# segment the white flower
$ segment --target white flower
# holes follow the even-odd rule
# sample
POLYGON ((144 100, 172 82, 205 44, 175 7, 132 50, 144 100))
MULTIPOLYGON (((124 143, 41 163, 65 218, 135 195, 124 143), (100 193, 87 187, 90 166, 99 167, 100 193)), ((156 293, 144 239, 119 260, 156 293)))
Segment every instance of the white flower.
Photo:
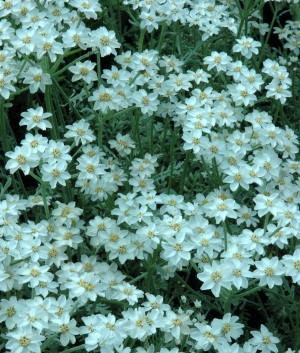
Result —
POLYGON ((76 122, 72 125, 68 125, 65 127, 69 130, 64 136, 67 138, 75 138, 76 145, 77 147, 80 141, 84 146, 87 142, 93 142, 96 138, 93 134, 91 130, 89 128, 90 125, 83 119, 79 120, 81 121, 76 122))
POLYGON ((76 323, 75 319, 70 320, 70 318, 69 314, 65 313, 58 318, 52 318, 52 322, 49 326, 49 329, 55 332, 60 333, 60 340, 62 345, 66 347, 70 340, 73 345, 76 341, 75 335, 79 335, 79 328, 76 327, 76 323))
POLYGON ((33 168, 37 166, 39 162, 39 156, 36 154, 32 153, 32 148, 28 145, 27 144, 20 147, 16 145, 14 152, 10 151, 5 154, 9 159, 5 166, 6 169, 10 169, 10 173, 12 174, 16 172, 19 168, 22 170, 25 175, 28 175, 30 171, 30 168, 33 168))
POLYGON ((156 99, 158 95, 156 93, 152 93, 148 94, 144 89, 140 89, 139 91, 134 92, 131 98, 132 103, 133 103, 138 107, 140 107, 143 114, 147 114, 150 115, 157 110, 157 107, 159 103, 159 99, 156 99))
POLYGON ((252 106, 257 99, 257 98, 254 93, 256 92, 256 90, 253 86, 248 83, 244 84, 241 83, 237 84, 229 84, 228 87, 233 100, 234 101, 236 106, 243 104, 246 106, 248 105, 252 106))
POLYGON ((211 54, 211 56, 208 56, 204 58, 204 64, 207 65, 208 65, 208 70, 210 70, 215 67, 216 67, 217 71, 226 71, 230 64, 230 62, 232 59, 231 57, 226 54, 228 53, 223 52, 217 53, 219 52, 213 51, 211 54))
POLYGON ((14 79, 12 75, 5 75, 4 70, 2 67, 0 70, 0 92, 1 96, 5 99, 8 99, 10 94, 10 91, 15 92, 16 90, 14 86, 12 86, 11 81, 14 79))
POLYGON ((219 340, 220 340, 221 334, 221 328, 219 327, 211 327, 211 326, 199 323, 197 323, 193 326, 195 326, 197 330, 193 331, 190 335, 190 337, 197 341, 196 342, 195 348, 203 350, 208 351, 212 346, 217 349, 219 340))
POLYGON ((30 282, 31 289, 37 286, 38 286, 40 281, 45 282, 49 282, 53 279, 48 278, 51 273, 47 272, 50 268, 50 267, 45 265, 43 266, 35 265, 34 263, 30 263, 28 267, 24 267, 19 269, 17 272, 18 276, 20 274, 19 283, 23 284, 24 283, 30 282))
POLYGON ((72 77, 72 82, 82 79, 83 80, 88 84, 92 81, 96 81, 98 79, 97 76, 96 72, 93 70, 96 64, 88 60, 84 61, 86 62, 76 62, 76 66, 70 66, 69 69, 74 75, 72 77))
POLYGON ((229 166, 229 169, 225 170, 225 172, 228 176, 224 178, 224 182, 229 184, 230 185, 230 189, 233 191, 237 190, 239 186, 241 186, 248 191, 250 182, 249 178, 245 172, 245 170, 244 166, 238 168, 235 166, 229 166))
POLYGON ((254 41, 252 38, 248 37, 242 36, 242 38, 236 40, 238 44, 235 44, 233 47, 233 52, 241 52, 242 55, 249 59, 252 57, 252 54, 258 54, 258 47, 262 46, 261 45, 261 43, 257 41, 254 41))
POLYGON ((258 278, 260 279, 259 286, 269 285, 268 286, 269 288, 273 288, 275 284, 276 285, 281 285, 283 282, 281 276, 285 271, 281 263, 280 261, 279 263, 278 257, 274 257, 270 259, 264 258, 260 261, 256 261, 254 265, 258 268, 253 272, 253 276, 254 278, 258 278))
POLYGON ((239 259, 234 258, 229 259, 229 258, 224 260, 224 269, 225 267, 227 273, 230 274, 228 277, 232 282, 234 286, 238 289, 243 288, 247 289, 248 287, 248 282, 247 278, 252 278, 252 272, 249 271, 250 265, 248 262, 244 261, 240 261, 239 259))
POLYGON ((278 199, 277 199, 279 195, 278 193, 274 193, 269 196, 267 196, 263 194, 259 194, 255 197, 253 199, 256 205, 255 204, 254 210, 257 210, 260 218, 269 212, 275 216, 276 216, 282 205, 282 202, 278 199))
POLYGON ((102 10, 101 6, 97 0, 71 0, 69 4, 74 7, 78 9, 78 11, 84 14, 87 19, 93 18, 92 19, 96 20, 98 15, 97 12, 102 12, 102 10))
POLYGON ((275 99, 279 99, 282 104, 283 104, 286 102, 286 98, 291 97, 292 97, 292 94, 290 90, 289 89, 289 85, 285 84, 287 83, 283 83, 278 79, 276 78, 272 80, 272 82, 265 87, 268 90, 266 94, 266 97, 270 97, 274 96, 275 99))
POLYGON ((50 185, 52 189, 56 188, 57 183, 58 183, 64 186, 67 185, 65 181, 71 178, 71 175, 66 171, 67 165, 67 164, 64 160, 60 160, 51 164, 43 164, 41 171, 42 175, 42 180, 45 181, 49 181, 50 185))
POLYGON ((48 145, 42 157, 43 161, 48 163, 51 164, 61 161, 69 162, 73 159, 72 158, 67 152, 71 151, 70 150, 70 147, 68 145, 64 145, 64 143, 60 141, 57 142, 53 140, 50 140, 48 145))
POLYGON ((53 115, 50 113, 43 113, 43 107, 39 107, 36 109, 29 108, 26 112, 21 113, 22 118, 19 124, 20 126, 25 125, 27 125, 27 130, 30 130, 34 128, 38 127, 39 129, 46 130, 46 128, 52 128, 51 124, 48 120, 44 120, 53 115))
POLYGON ((161 329, 162 331, 166 332, 166 342, 171 341, 174 336, 175 340, 179 340, 184 335, 188 335, 190 332, 189 324, 190 326, 192 323, 188 314, 184 313, 180 314, 178 312, 178 314, 170 310, 166 312, 165 322, 165 326, 161 329))
POLYGON ((225 220, 226 218, 227 217, 236 219, 237 218, 237 214, 235 210, 235 209, 239 209, 241 207, 232 199, 227 199, 223 200, 219 198, 216 198, 210 202, 206 204, 206 208, 210 210, 208 213, 208 216, 215 217, 217 223, 221 223, 220 222, 225 220))
POLYGON ((9 332, 6 334, 9 339, 5 346, 9 350, 14 353, 28 353, 32 352, 33 353, 40 352, 41 343, 46 337, 38 334, 38 331, 34 330, 29 326, 21 327, 16 330, 18 331, 9 332))
POLYGON ((211 325, 213 328, 216 327, 220 328, 222 336, 225 336, 226 340, 231 343, 232 339, 232 338, 236 340, 238 338, 243 334, 243 330, 241 329, 245 326, 244 325, 236 322, 240 319, 239 318, 238 316, 231 316, 231 313, 228 313, 224 315, 222 319, 213 319, 211 325))
POLYGON ((33 51, 35 47, 36 46, 32 43, 32 39, 36 31, 34 28, 24 29, 25 28, 20 28, 16 30, 16 34, 15 35, 11 40, 12 45, 13 45, 15 50, 18 50, 26 55, 30 55, 33 51))
POLYGON ((278 338, 274 337, 272 333, 263 325, 261 325, 260 331, 251 331, 251 333, 254 337, 250 340, 250 343, 257 349, 262 351, 262 353, 277 352, 278 352, 278 350, 275 344, 279 342, 280 341, 278 338))
MULTIPOLYGON (((173 55, 169 56, 169 57, 164 55, 163 57, 162 55, 162 60, 159 60, 159 63, 160 67, 165 67, 167 73, 173 71, 173 70, 178 73, 182 72, 181 66, 185 63, 183 62, 178 59, 173 55)), ((206 74, 209 78, 211 76, 207 74, 206 74)), ((198 81, 197 83, 199 83, 198 81)))
POLYGON ((203 283, 201 287, 202 290, 205 290, 210 289, 215 296, 215 297, 219 297, 221 289, 221 287, 224 287, 228 289, 231 289, 231 285, 230 281, 227 277, 226 270, 224 266, 222 265, 218 265, 217 261, 212 261, 212 265, 208 265, 204 266, 204 268, 203 272, 197 274, 197 278, 201 280, 203 283))
POLYGON ((146 27, 148 33, 150 33, 154 30, 152 29, 158 29, 158 22, 162 20, 162 18, 156 15, 156 13, 155 9, 153 9, 148 12, 144 11, 143 10, 139 16, 140 20, 141 18, 142 20, 139 27, 144 28, 146 27))
POLYGON ((55 54, 58 54, 62 55, 63 53, 63 46, 61 43, 54 40, 55 39, 54 35, 49 36, 51 35, 45 37, 41 35, 38 35, 33 38, 33 42, 36 46, 35 50, 37 54, 37 59, 41 59, 44 54, 48 54, 51 61, 52 62, 56 61, 57 55, 55 54))
POLYGON ((100 28, 96 30, 91 32, 90 35, 92 39, 93 44, 100 49, 100 53, 102 57, 112 54, 117 56, 116 48, 120 48, 120 44, 118 42, 114 31, 108 31, 106 27, 100 27, 100 28))
MULTIPOLYGON (((101 327, 101 330, 95 330, 94 332, 90 332, 86 338, 85 339, 85 348, 88 352, 98 348, 98 352, 100 346, 100 351, 107 352, 113 352, 116 347, 115 348, 115 343, 116 341, 114 336, 112 336, 110 330, 106 327, 101 327)), ((125 353, 129 353, 131 352, 127 352, 125 353)))
POLYGON ((93 95, 88 98, 88 101, 95 101, 94 108, 94 110, 101 110, 102 113, 106 114, 108 110, 108 109, 113 110, 118 110, 119 108, 119 103, 123 100, 122 96, 116 94, 115 90, 111 88, 106 88, 105 86, 101 85, 98 90, 93 91, 93 95))
POLYGON ((11 296, 8 300, 4 299, 1 299, 0 308, 0 322, 6 321, 5 322, 5 324, 8 330, 12 330, 19 321, 19 318, 18 313, 22 311, 23 307, 22 300, 18 301, 16 297, 15 296, 11 296))
POLYGON ((38 91, 39 88, 42 92, 45 92, 45 85, 50 85, 52 84, 51 77, 49 73, 43 73, 43 71, 41 68, 33 67, 29 67, 28 71, 24 73, 23 74, 24 79, 23 83, 25 84, 29 84, 30 92, 30 93, 34 93, 38 91))
POLYGON ((186 236, 185 233, 177 233, 175 238, 171 237, 168 237, 165 242, 164 240, 161 244, 164 250, 163 256, 168 260, 174 265, 180 268, 181 268, 182 265, 182 261, 184 261, 183 263, 185 263, 190 260, 191 256, 191 250, 195 249, 194 248, 194 244, 189 242, 185 241, 186 236))
POLYGON ((122 157, 131 153, 131 148, 135 148, 135 146, 134 141, 130 138, 128 134, 124 135, 121 135, 119 132, 116 137, 116 140, 110 140, 108 141, 110 145, 111 148, 115 148, 122 157))
POLYGON ((90 157, 86 155, 83 155, 77 159, 78 163, 79 163, 76 167, 80 172, 78 178, 79 179, 90 179, 94 182, 98 181, 97 180, 97 177, 103 174, 105 174, 104 166, 103 164, 99 164, 99 156, 97 155, 90 157))
POLYGON ((283 260, 281 260, 285 267, 285 272, 286 276, 291 276, 294 284, 295 283, 300 284, 300 249, 296 249, 293 254, 294 255, 284 255, 282 259, 283 260))
POLYGON ((101 77, 106 80, 107 83, 112 85, 114 87, 123 87, 127 85, 128 87, 129 83, 129 76, 130 76, 129 72, 123 69, 119 70, 116 66, 112 65, 111 70, 108 70, 104 69, 102 74, 101 77))

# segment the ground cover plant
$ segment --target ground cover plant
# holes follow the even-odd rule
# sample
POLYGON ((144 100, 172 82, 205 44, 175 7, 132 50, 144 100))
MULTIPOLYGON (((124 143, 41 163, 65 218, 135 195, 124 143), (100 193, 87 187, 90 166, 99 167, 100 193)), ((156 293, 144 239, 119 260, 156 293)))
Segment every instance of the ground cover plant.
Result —
POLYGON ((228 0, 82 0, 33 1, 7 0, 0 3, 0 134, 1 141, 0 190, 0 351, 16 353, 43 352, 159 353, 200 352, 236 353, 274 352, 291 353, 300 352, 300 211, 300 168, 298 142, 300 130, 299 80, 300 12, 298 1, 228 0), (273 48, 269 42, 272 35, 278 36, 279 45, 273 48), (263 22, 267 6, 271 22, 263 22))

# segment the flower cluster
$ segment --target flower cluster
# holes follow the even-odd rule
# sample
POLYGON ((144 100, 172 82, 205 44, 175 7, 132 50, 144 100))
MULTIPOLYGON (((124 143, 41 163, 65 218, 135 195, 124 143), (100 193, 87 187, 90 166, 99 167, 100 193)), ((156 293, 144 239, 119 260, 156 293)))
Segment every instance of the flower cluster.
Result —
MULTIPOLYGON (((267 46, 256 39, 269 31, 255 7, 244 25, 243 9, 226 0, 172 1, 123 0, 133 25, 126 36, 141 28, 138 47, 125 43, 114 18, 121 15, 119 5, 112 3, 107 9, 97 0, 36 2, 4 1, 0 7, 0 133, 5 164, 1 171, 6 183, 0 187, 0 291, 8 294, 0 302, 0 322, 6 324, 2 331, 2 346, 13 353, 37 353, 53 344, 53 350, 81 343, 80 349, 105 353, 171 353, 213 351, 219 353, 284 352, 287 340, 272 320, 255 328, 249 324, 247 316, 234 309, 251 305, 256 309, 260 306, 250 297, 263 289, 272 296, 281 317, 288 314, 295 338, 299 316, 294 304, 294 288, 300 284, 300 188, 299 140, 285 115, 285 106, 297 84, 295 59, 266 58, 263 49, 267 46), (18 140, 9 129, 6 134, 7 116, 16 95, 26 93, 31 107, 22 110, 19 125, 26 128, 24 139, 18 140), (34 184, 27 187, 18 171, 23 173, 34 184), (280 307, 276 297, 287 298, 288 305, 280 307), (102 68, 103 58, 110 56, 111 66, 102 68), (194 277, 196 289, 188 284, 192 271, 196 272, 194 277), (230 40, 220 44, 223 32, 230 40), (150 43, 147 50, 145 37, 150 43)), ((289 22, 283 29, 274 29, 285 42, 284 48, 299 55, 299 21, 289 22)))

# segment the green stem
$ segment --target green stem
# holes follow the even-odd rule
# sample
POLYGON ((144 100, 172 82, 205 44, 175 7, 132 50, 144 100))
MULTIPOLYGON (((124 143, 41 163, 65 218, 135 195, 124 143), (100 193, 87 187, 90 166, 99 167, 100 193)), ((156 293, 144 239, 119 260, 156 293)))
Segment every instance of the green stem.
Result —
POLYGON ((146 277, 147 277, 148 273, 146 272, 141 275, 128 282, 130 285, 131 285, 146 277))
POLYGON ((77 346, 63 351, 60 353, 69 353, 74 352, 80 350, 84 350, 86 346, 85 345, 84 343, 83 345, 77 346))
POLYGON ((159 250, 160 252, 159 246, 154 252, 152 256, 150 267, 148 268, 146 282, 146 290, 149 294, 150 292, 150 283, 154 269, 154 264, 155 266, 157 258, 158 254, 159 250))
POLYGON ((138 52, 141 53, 143 49, 144 35, 145 37, 146 28, 145 28, 141 30, 140 33, 139 43, 138 48, 138 52))
POLYGON ((193 150, 188 150, 186 153, 184 167, 181 179, 179 194, 180 195, 182 195, 183 190, 187 173, 188 169, 189 160, 191 155, 191 151, 193 150))
POLYGON ((159 54, 161 54, 162 46, 164 39, 166 28, 167 26, 166 22, 164 22, 161 29, 160 34, 158 45, 157 51, 158 49, 159 54))
POLYGON ((4 99, 1 95, 0 98, 0 132, 2 140, 4 153, 5 153, 9 151, 9 146, 7 138, 6 121, 6 115, 4 109, 4 99))
POLYGON ((154 143, 153 139, 154 129, 154 113, 151 118, 150 136, 150 154, 153 155, 154 155, 154 143))
POLYGON ((227 231, 225 222, 224 221, 222 222, 224 234, 224 250, 227 251, 228 242, 227 239, 227 231))
POLYGON ((140 156, 144 155, 143 154, 143 150, 142 147, 141 138, 139 130, 139 126, 140 116, 138 110, 135 110, 134 118, 135 120, 134 126, 133 135, 135 139, 138 143, 140 156))
POLYGON ((170 190, 171 188, 173 175, 174 169, 174 147, 177 137, 178 128, 177 130, 176 126, 173 131, 172 138, 170 154, 170 172, 169 181, 168 185, 167 194, 170 194, 170 190))
POLYGON ((98 82, 98 86, 102 85, 101 84, 101 61, 100 52, 98 51, 96 55, 97 59, 97 72, 98 82))

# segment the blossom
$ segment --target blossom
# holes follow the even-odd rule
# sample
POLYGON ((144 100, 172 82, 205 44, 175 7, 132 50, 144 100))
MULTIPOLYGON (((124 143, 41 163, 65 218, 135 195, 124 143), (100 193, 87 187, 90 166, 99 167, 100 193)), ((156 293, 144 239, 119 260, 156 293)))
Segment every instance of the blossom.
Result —
POLYGON ((114 31, 108 31, 106 27, 100 27, 99 29, 95 30, 90 33, 91 39, 94 45, 100 49, 100 53, 102 57, 112 54, 117 56, 116 48, 120 48, 120 44, 118 42, 114 31))
POLYGON ((110 145, 111 148, 115 148, 122 157, 131 153, 131 148, 135 148, 135 146, 134 141, 130 138, 128 134, 124 135, 121 135, 119 132, 116 137, 116 140, 110 140, 108 141, 110 145))
POLYGON ((159 103, 159 101, 157 98, 158 95, 156 93, 152 93, 148 94, 144 89, 141 89, 141 90, 134 92, 131 98, 132 103, 134 103, 137 107, 141 108, 142 113, 150 115, 157 110, 157 107, 159 103))
POLYGON ((240 261, 240 260, 236 258, 231 258, 233 259, 226 259, 224 263, 224 267, 227 271, 226 272, 231 275, 228 275, 234 286, 238 289, 243 288, 247 289, 248 287, 248 282, 247 278, 252 278, 252 272, 249 271, 250 265, 248 262, 244 261, 240 261))
POLYGON ((237 214, 235 210, 240 208, 239 204, 238 204, 232 199, 225 199, 225 200, 218 198, 216 198, 207 204, 206 203, 206 208, 210 210, 208 213, 209 216, 212 216, 216 218, 216 222, 219 223, 227 218, 226 217, 237 219, 237 214))
POLYGON ((164 240, 161 244, 164 250, 163 256, 167 259, 174 265, 181 268, 182 260, 185 261, 182 263, 185 263, 190 260, 191 256, 190 252, 194 249, 194 244, 189 242, 185 241, 186 235, 185 237, 185 233, 177 233, 175 238, 172 237, 168 237, 165 242, 164 240))
POLYGON ((233 52, 241 52, 242 55, 249 59, 252 57, 252 54, 258 54, 258 47, 262 46, 261 45, 261 43, 257 41, 255 41, 251 38, 250 37, 242 36, 242 38, 238 39, 236 39, 237 42, 238 43, 233 46, 233 52))
POLYGON ((84 146, 87 142, 91 142, 95 140, 96 138, 93 134, 91 130, 89 128, 90 125, 83 119, 79 120, 81 121, 76 122, 72 125, 68 125, 65 127, 69 130, 64 136, 67 138, 71 137, 73 138, 74 136, 76 145, 77 147, 80 141, 84 146))
POLYGON ((33 43, 35 46, 35 50, 37 54, 37 59, 41 59, 43 55, 48 54, 51 61, 52 62, 56 61, 57 55, 55 54, 59 54, 62 55, 63 53, 63 46, 61 43, 54 40, 55 39, 54 35, 43 37, 42 35, 38 35, 33 37, 33 43))
POLYGON ((30 326, 20 327, 15 331, 9 332, 6 334, 9 339, 5 346, 6 348, 11 350, 14 353, 31 353, 29 352, 35 353, 40 351, 41 342, 45 340, 46 337, 38 334, 38 331, 34 329, 30 326))
POLYGON ((286 98, 291 97, 292 97, 292 94, 290 90, 289 89, 289 85, 285 84, 287 83, 282 83, 281 81, 276 78, 272 80, 272 82, 265 87, 267 90, 266 97, 270 97, 274 96, 275 99, 279 99, 282 104, 283 104, 286 102, 286 98))
MULTIPOLYGON (((111 335, 111 331, 106 327, 101 327, 101 330, 99 329, 89 333, 87 337, 85 339, 85 348, 88 352, 100 347, 100 351, 107 352, 113 352, 115 347, 115 343, 116 341, 115 337, 111 335)), ((131 352, 127 352, 125 353, 129 353, 131 352)))
POLYGON ((116 94, 114 89, 110 88, 106 88, 105 86, 101 85, 98 90, 93 91, 93 95, 88 98, 88 101, 95 101, 95 103, 93 109, 96 110, 100 110, 105 114, 107 113, 108 109, 113 110, 115 109, 118 110, 119 103, 123 100, 122 96, 116 94))
POLYGON ((39 162, 39 158, 37 154, 32 153, 32 149, 29 145, 25 144, 26 145, 20 146, 22 147, 16 146, 14 152, 10 151, 5 154, 9 159, 5 166, 6 169, 10 169, 10 173, 12 174, 16 172, 19 168, 22 170, 25 175, 28 175, 30 171, 30 168, 33 168, 37 166, 39 162))
POLYGON ((250 340, 251 345, 255 346, 255 348, 262 351, 262 353, 277 352, 278 352, 278 350, 275 344, 279 342, 280 340, 276 337, 263 325, 261 325, 260 331, 251 331, 251 333, 254 337, 250 340))
POLYGON ((282 203, 279 199, 277 199, 279 195, 278 193, 274 193, 268 196, 267 196, 263 194, 259 194, 255 197, 253 199, 256 205, 255 204, 254 210, 257 210, 260 218, 269 212, 275 216, 276 216, 281 207, 282 203))
POLYGON ((205 57, 204 60, 204 64, 209 66, 208 67, 207 69, 210 70, 215 67, 216 67, 217 71, 226 71, 229 66, 230 62, 232 59, 231 57, 226 54, 228 53, 223 52, 217 53, 219 52, 213 51, 210 56, 205 57))
POLYGON ((49 73, 43 73, 43 71, 41 68, 33 67, 29 67, 28 71, 24 73, 23 74, 24 79, 23 83, 25 84, 29 84, 30 92, 30 93, 34 93, 38 91, 39 88, 42 92, 45 92, 45 85, 50 85, 52 84, 51 77, 49 73))
POLYGON ((246 174, 244 173, 245 169, 244 167, 240 167, 238 168, 235 166, 229 166, 229 168, 225 172, 228 176, 224 178, 224 182, 229 183, 231 191, 232 190, 233 191, 237 190, 239 186, 241 186, 248 191, 249 187, 250 181, 246 174))
POLYGON ((228 289, 231 289, 231 285, 230 281, 227 277, 224 266, 220 265, 215 261, 212 261, 212 265, 208 265, 204 266, 203 272, 197 274, 197 278, 201 280, 203 283, 201 287, 202 290, 205 290, 210 289, 215 296, 215 297, 219 297, 221 289, 221 287, 224 287, 228 289))
POLYGON ((294 284, 295 283, 300 284, 300 249, 296 249, 293 254, 294 255, 290 255, 288 254, 283 256, 282 260, 281 260, 284 265, 285 273, 286 276, 291 276, 294 284))
POLYGON ((92 19, 96 20, 98 15, 97 12, 102 12, 102 10, 101 6, 97 0, 83 0, 85 1, 79 0, 71 0, 69 4, 74 7, 78 9, 78 11, 83 13, 87 19, 93 18, 92 19))
POLYGON ((76 62, 76 66, 70 66, 69 69, 74 75, 72 77, 72 82, 82 79, 83 80, 88 84, 92 81, 96 81, 98 79, 97 76, 96 72, 93 70, 96 65, 96 63, 92 63, 91 61, 87 60, 84 62, 76 62))
POLYGON ((41 171, 42 175, 42 180, 45 181, 49 181, 50 185, 52 189, 56 188, 57 183, 58 183, 64 186, 67 185, 65 181, 71 178, 71 175, 66 171, 67 165, 67 164, 64 160, 60 160, 51 164, 43 164, 41 171))
POLYGON ((15 92, 16 90, 14 86, 12 86, 11 81, 13 80, 13 76, 11 75, 5 75, 4 70, 2 67, 0 70, 0 93, 3 98, 8 99, 11 91, 15 92))
POLYGON ((221 328, 217 326, 218 327, 214 327, 200 323, 196 323, 194 326, 196 327, 196 330, 191 333, 190 337, 197 341, 196 342, 195 348, 207 351, 212 347, 217 348, 220 340, 221 334, 221 328))
POLYGON ((257 98, 254 93, 256 92, 256 89, 249 83, 243 83, 245 84, 240 83, 231 85, 232 84, 228 85, 229 90, 230 88, 230 93, 234 102, 236 106, 243 104, 246 106, 250 105, 250 106, 254 105, 254 103, 257 99, 257 98))
POLYGON ((31 108, 30 108, 25 112, 21 113, 22 118, 24 119, 21 119, 19 124, 20 126, 27 125, 27 130, 30 130, 37 127, 38 128, 44 130, 46 130, 46 128, 52 128, 52 127, 51 123, 47 120, 45 120, 53 114, 45 112, 44 114, 42 106, 35 109, 31 108))
POLYGON ((76 340, 75 335, 79 335, 79 328, 76 327, 76 323, 75 319, 70 320, 70 317, 68 313, 64 313, 58 318, 52 318, 52 322, 49 326, 49 329, 55 332, 60 333, 60 340, 62 345, 66 347, 70 340, 72 344, 74 344, 76 340))
POLYGON ((253 272, 253 277, 255 278, 259 278, 260 280, 259 285, 261 286, 268 285, 269 288, 273 288, 275 284, 276 285, 281 285, 283 282, 281 276, 285 271, 281 263, 280 261, 279 263, 278 257, 274 257, 270 259, 264 258, 260 261, 256 261, 254 265, 258 268, 253 272))

